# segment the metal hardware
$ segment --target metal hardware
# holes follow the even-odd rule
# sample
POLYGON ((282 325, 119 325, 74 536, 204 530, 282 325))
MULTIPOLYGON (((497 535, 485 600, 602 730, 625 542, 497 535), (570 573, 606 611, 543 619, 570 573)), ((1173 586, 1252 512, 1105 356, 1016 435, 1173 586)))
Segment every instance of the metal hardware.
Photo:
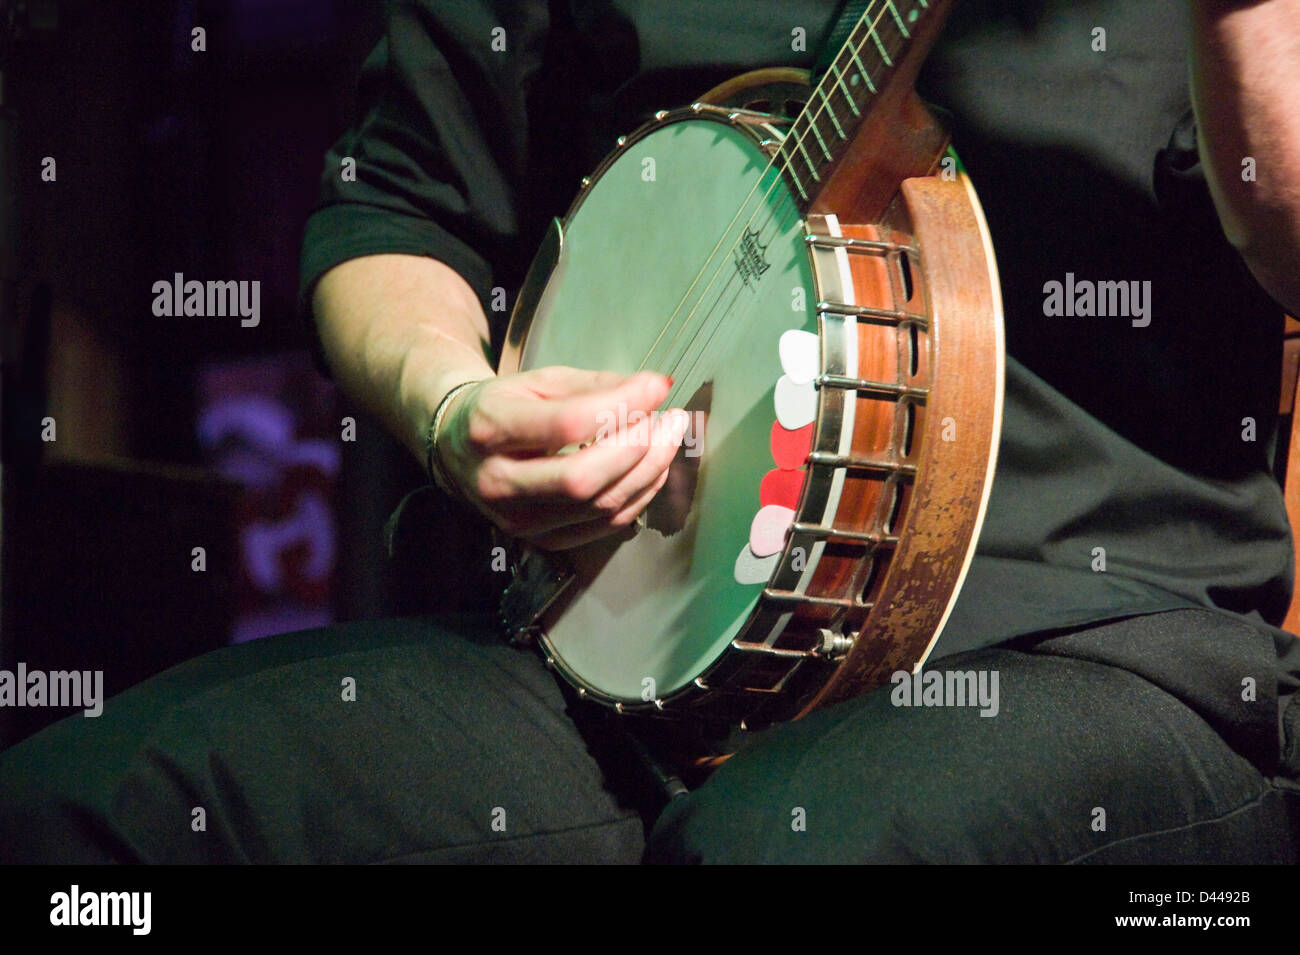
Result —
POLYGON ((730 645, 735 649, 747 653, 773 658, 804 659, 815 655, 814 651, 793 650, 768 646, 764 644, 733 640, 730 645))
POLYGON ((833 658, 845 656, 853 648, 857 634, 847 636, 842 634, 836 633, 830 629, 822 628, 818 632, 822 640, 821 646, 817 652, 820 656, 833 658))
POLYGON ((929 322, 925 316, 893 309, 885 309, 824 300, 817 303, 817 311, 851 316, 869 321, 867 323, 889 326, 901 326, 907 324, 914 324, 922 331, 929 331, 929 322))
POLYGON ((507 640, 512 646, 531 646, 542 632, 541 627, 531 626, 526 626, 507 633, 507 640))
MULTIPOLYGON (((865 606, 850 598, 840 598, 813 596, 799 592, 765 588, 762 594, 764 599, 780 603, 797 604, 831 607, 843 609, 853 609, 865 606)), ((782 653, 797 653, 797 651, 778 651, 782 653)), ((739 646, 734 640, 731 646, 739 646)), ((759 643, 751 646, 764 646, 759 643)))
POLYGON ((871 532, 861 532, 814 524, 797 522, 791 525, 791 535, 807 535, 820 540, 839 540, 867 544, 875 548, 893 548, 897 546, 899 539, 896 535, 871 532))
POLYGON ((895 474, 901 479, 910 480, 914 478, 917 468, 915 464, 899 462, 886 458, 871 458, 820 451, 814 451, 809 454, 808 461, 814 465, 872 472, 886 478, 895 474))
POLYGON ((898 384, 834 375, 824 374, 814 379, 813 385, 818 388, 827 387, 860 392, 870 397, 888 400, 911 399, 923 405, 929 393, 929 388, 919 388, 898 384))
POLYGON ((891 253, 906 253, 919 259, 920 255, 919 250, 914 245, 906 245, 880 240, 818 234, 807 234, 804 240, 806 244, 815 248, 837 249, 842 248, 848 251, 863 254, 887 255, 891 253))
POLYGON ((802 651, 782 649, 760 644, 749 643, 733 640, 730 647, 741 653, 766 659, 786 661, 791 665, 772 686, 751 686, 745 679, 745 674, 743 670, 736 675, 732 689, 738 689, 748 694, 771 697, 782 694, 788 681, 808 659, 819 656, 815 651, 802 651))
POLYGON ((558 219, 553 219, 536 256, 530 266, 516 299, 515 307, 507 330, 505 344, 498 373, 505 374, 518 370, 521 361, 524 342, 533 321, 539 313, 544 313, 548 299, 547 291, 553 275, 562 271, 567 254, 563 223, 558 219))
POLYGON ((567 587, 573 578, 569 571, 556 563, 553 555, 544 555, 536 551, 528 551, 520 561, 515 576, 502 595, 499 608, 500 618, 508 637, 515 641, 530 639, 537 629, 536 623, 547 608, 567 587))

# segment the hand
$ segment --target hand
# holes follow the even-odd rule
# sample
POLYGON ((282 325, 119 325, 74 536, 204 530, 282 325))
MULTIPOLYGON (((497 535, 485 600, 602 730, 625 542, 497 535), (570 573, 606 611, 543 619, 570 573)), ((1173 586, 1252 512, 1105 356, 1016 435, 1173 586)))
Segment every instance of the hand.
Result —
POLYGON ((690 420, 687 412, 675 408, 644 427, 619 431, 616 425, 641 411, 650 416, 667 397, 672 380, 651 371, 629 376, 554 366, 482 381, 455 394, 442 419, 436 451, 444 470, 466 498, 504 531, 544 549, 569 549, 603 537, 631 525, 667 480, 670 466, 690 420), (578 444, 580 450, 559 453, 578 444))

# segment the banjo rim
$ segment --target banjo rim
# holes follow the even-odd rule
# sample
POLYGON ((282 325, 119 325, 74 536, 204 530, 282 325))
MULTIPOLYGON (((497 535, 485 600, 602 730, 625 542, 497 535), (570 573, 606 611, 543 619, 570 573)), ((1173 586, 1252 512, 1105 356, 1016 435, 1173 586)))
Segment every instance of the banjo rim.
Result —
MULTIPOLYGON (((801 531, 789 533, 776 568, 733 639, 694 679, 650 700, 611 695, 571 670, 550 640, 544 618, 553 618, 557 599, 566 591, 561 574, 547 573, 543 593, 531 595, 526 624, 521 626, 519 614, 502 613, 509 630, 536 637, 550 666, 576 688, 579 697, 603 703, 619 713, 714 718, 730 723, 787 719, 866 688, 862 680, 840 679, 865 642, 858 639, 876 615, 874 603, 865 604, 864 628, 847 633, 821 627, 814 646, 785 650, 774 645, 794 619, 794 612, 777 612, 778 624, 771 625, 775 602, 797 606, 827 599, 807 592, 815 577, 815 559, 799 570, 790 569, 801 531), (762 688, 740 687, 741 692, 716 692, 740 657, 757 652, 791 664, 776 684, 762 688), (793 696, 786 683, 810 658, 831 665, 793 696), (767 619, 762 644, 747 639, 767 619), (795 574, 797 584, 787 589, 772 585, 795 574)), ((818 254, 845 259, 852 253, 911 257, 922 294, 926 285, 916 242, 879 241, 842 236, 834 216, 802 216, 803 230, 813 269, 822 360, 814 446, 792 526, 805 532, 805 553, 812 534, 824 532, 822 541, 841 535, 834 522, 835 501, 825 526, 809 519, 827 516, 808 513, 814 501, 826 501, 838 474, 847 474, 846 457, 838 446, 845 416, 842 402, 837 421, 826 395, 861 395, 863 380, 849 374, 843 360, 828 367, 828 318, 836 316, 850 324, 856 343, 858 319, 880 317, 855 313, 855 305, 824 294, 828 284, 816 260, 818 254)), ((744 129, 756 148, 771 158, 789 121, 764 113, 697 102, 685 107, 657 112, 652 120, 618 141, 618 146, 583 183, 563 220, 555 220, 524 282, 508 327, 499 374, 521 369, 529 331, 538 315, 544 313, 548 287, 565 257, 564 231, 600 179, 627 148, 667 124, 696 119, 726 123, 744 129)), ((986 224, 972 185, 963 172, 959 182, 976 222, 991 293, 992 318, 983 346, 995 352, 992 411, 976 515, 939 618, 910 669, 918 668, 935 644, 956 599, 973 557, 990 491, 1001 424, 1003 361, 1002 316, 996 268, 986 224)), ((930 301, 923 301, 922 314, 909 315, 898 327, 924 325, 942 335, 930 301)), ((894 473, 908 472, 915 483, 930 460, 913 446, 910 456, 920 460, 894 473)), ((908 501, 894 543, 912 531, 917 512, 908 501)), ((927 365, 932 385, 938 379, 937 345, 927 365)), ((892 565, 874 582, 878 592, 891 582, 892 565)), ((532 551, 527 558, 551 563, 555 557, 532 551)), ((830 597, 842 605, 846 599, 861 613, 863 600, 830 597)), ((853 282, 850 272, 841 268, 841 281, 853 282)), ((877 528, 856 533, 880 536, 877 528)), ((855 575, 851 588, 862 586, 855 575)))

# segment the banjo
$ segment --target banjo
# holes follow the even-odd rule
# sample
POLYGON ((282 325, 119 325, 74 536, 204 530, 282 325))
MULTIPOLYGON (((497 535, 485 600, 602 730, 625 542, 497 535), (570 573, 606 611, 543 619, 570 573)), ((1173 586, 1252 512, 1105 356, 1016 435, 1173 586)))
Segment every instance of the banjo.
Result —
POLYGON ((630 532, 559 554, 517 548, 500 615, 513 640, 534 642, 580 696, 624 713, 677 717, 750 728, 793 718, 886 682, 895 671, 919 669, 942 630, 972 557, 992 482, 1001 417, 1003 361, 1001 301, 995 261, 981 207, 943 129, 914 93, 913 81, 947 14, 947 0, 873 0, 815 88, 801 69, 759 70, 734 78, 685 108, 664 111, 624 138, 583 185, 563 220, 554 220, 524 283, 508 327, 500 373, 558 364, 631 373, 648 367, 674 377, 666 407, 684 407, 693 420, 663 489, 630 532))

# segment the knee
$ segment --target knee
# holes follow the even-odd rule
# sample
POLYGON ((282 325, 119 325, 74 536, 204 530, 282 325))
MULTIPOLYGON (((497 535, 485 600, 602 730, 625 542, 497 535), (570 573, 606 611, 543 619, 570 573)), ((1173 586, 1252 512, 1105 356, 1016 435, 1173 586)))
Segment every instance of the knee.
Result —
POLYGON ((0 754, 0 864, 95 864, 137 861, 124 845, 110 837, 102 815, 76 786, 69 783, 65 769, 47 749, 39 735, 0 754))
POLYGON ((647 862, 668 864, 723 863, 861 864, 974 863, 991 861, 1008 832, 993 822, 995 811, 968 802, 957 792, 931 786, 923 803, 886 784, 869 791, 830 788, 810 781, 805 793, 782 778, 778 785, 734 786, 720 778, 668 805, 655 825, 647 851, 647 862))

